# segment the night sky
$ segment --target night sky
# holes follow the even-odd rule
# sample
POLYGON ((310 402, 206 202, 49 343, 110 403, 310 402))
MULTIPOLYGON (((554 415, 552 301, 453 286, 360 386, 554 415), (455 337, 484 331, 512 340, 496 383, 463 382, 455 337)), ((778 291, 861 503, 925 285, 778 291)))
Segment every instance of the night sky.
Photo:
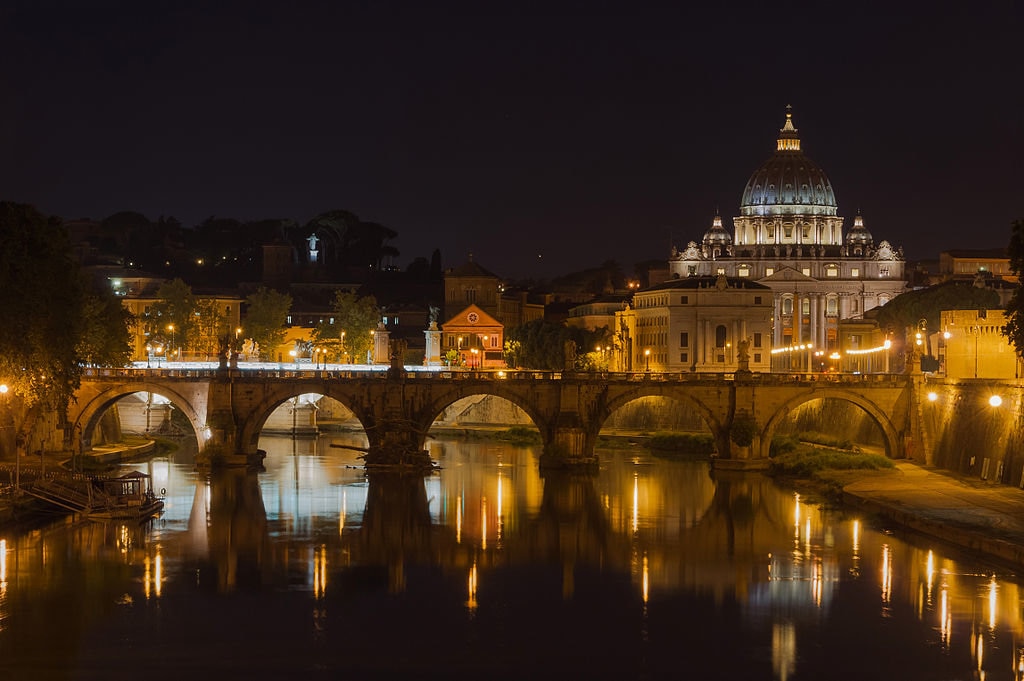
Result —
POLYGON ((213 215, 244 220, 281 217, 303 222, 328 209, 344 209, 398 231, 399 266, 440 248, 445 266, 461 264, 470 251, 483 266, 507 277, 547 277, 616 260, 630 269, 635 261, 667 258, 671 245, 700 239, 718 208, 729 225, 749 175, 771 155, 789 103, 806 153, 830 176, 847 229, 859 208, 873 236, 903 247, 908 259, 931 258, 944 249, 1005 246, 1011 220, 1024 217, 1024 10, 1012 2, 936 3, 762 3, 757 5, 673 3, 674 9, 636 3, 260 2, 66 2, 6 0, 0 10, 0 196, 67 218, 102 218, 121 210, 176 217, 188 226, 213 215))

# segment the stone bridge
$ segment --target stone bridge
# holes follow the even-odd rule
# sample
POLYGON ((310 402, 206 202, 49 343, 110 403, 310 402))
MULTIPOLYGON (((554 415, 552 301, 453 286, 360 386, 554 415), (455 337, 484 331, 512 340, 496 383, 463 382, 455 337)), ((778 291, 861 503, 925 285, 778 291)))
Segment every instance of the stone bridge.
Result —
POLYGON ((827 398, 853 403, 869 415, 882 432, 888 457, 904 458, 912 438, 917 377, 906 375, 789 375, 777 374, 609 373, 453 371, 443 372, 221 369, 89 369, 69 410, 66 438, 81 436, 86 449, 103 413, 120 399, 132 393, 149 392, 167 397, 191 422, 199 442, 201 463, 252 464, 262 459, 257 447, 262 427, 276 408, 299 395, 313 393, 330 397, 350 409, 365 429, 369 444, 366 463, 385 463, 385 451, 396 446, 421 453, 431 424, 451 404, 470 395, 491 395, 506 399, 528 414, 540 431, 544 444, 543 465, 554 467, 596 464, 594 448, 603 424, 620 407, 641 397, 659 396, 687 403, 700 413, 717 444, 718 467, 765 468, 773 433, 787 414, 806 401, 827 398), (738 445, 734 424, 741 422, 754 431, 749 445, 738 445))

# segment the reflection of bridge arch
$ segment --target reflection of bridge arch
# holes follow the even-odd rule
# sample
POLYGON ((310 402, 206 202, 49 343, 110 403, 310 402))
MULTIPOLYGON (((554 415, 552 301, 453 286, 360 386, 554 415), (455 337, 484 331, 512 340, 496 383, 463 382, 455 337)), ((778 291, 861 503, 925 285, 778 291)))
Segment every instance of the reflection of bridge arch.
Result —
POLYGON ((765 425, 761 440, 761 456, 767 458, 769 455, 772 438, 779 424, 788 416, 790 412, 805 403, 817 400, 832 399, 850 402, 863 410, 879 427, 883 435, 887 457, 896 459, 901 451, 900 437, 891 419, 873 402, 854 392, 836 387, 826 391, 810 390, 791 398, 775 411, 765 425))
POLYGON ((130 395, 140 393, 152 393, 168 399, 189 421, 201 447, 205 439, 202 434, 207 425, 205 415, 198 412, 194 403, 194 397, 182 393, 165 383, 142 382, 124 384, 110 387, 87 397, 79 390, 79 410, 71 425, 76 432, 80 428, 85 448, 91 446, 91 437, 103 414, 119 400, 130 395))

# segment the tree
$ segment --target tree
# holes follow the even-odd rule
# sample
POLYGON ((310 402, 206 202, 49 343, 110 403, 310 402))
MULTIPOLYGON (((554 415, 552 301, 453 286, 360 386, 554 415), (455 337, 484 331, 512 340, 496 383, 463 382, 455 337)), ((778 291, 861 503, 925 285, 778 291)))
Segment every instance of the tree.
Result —
POLYGON ((1006 307, 1007 323, 1003 331, 1019 356, 1024 355, 1024 294, 1022 290, 1024 284, 1020 278, 1024 272, 1024 220, 1016 220, 1012 226, 1011 237, 1008 247, 1008 252, 1010 259, 1010 268, 1018 278, 1018 285, 1006 307))
POLYGON ((247 312, 243 323, 245 336, 253 341, 260 354, 270 353, 283 342, 286 334, 285 327, 292 303, 292 296, 261 286, 257 291, 247 297, 247 312))
POLYGON ((0 380, 30 405, 42 404, 63 414, 81 379, 83 360, 80 354, 87 325, 86 312, 86 285, 73 258, 66 230, 57 218, 47 218, 31 205, 8 202, 0 202, 0 311, 0 380))
POLYGON ((169 359, 180 356, 180 349, 192 349, 198 343, 199 333, 197 313, 201 311, 190 286, 180 279, 175 279, 162 285, 157 289, 156 298, 149 316, 143 320, 144 329, 148 337, 154 340, 161 340, 167 349, 166 355, 169 359))
POLYGON ((566 343, 575 349, 574 369, 583 371, 598 370, 600 362, 592 356, 591 349, 606 343, 608 333, 605 328, 594 331, 568 326, 539 319, 511 329, 506 336, 506 361, 509 365, 531 369, 560 371, 566 369, 566 343))
MULTIPOLYGON (((999 306, 999 295, 993 290, 965 283, 950 281, 923 289, 902 294, 877 310, 876 320, 882 329, 891 329, 897 344, 905 342, 905 333, 907 329, 917 329, 922 318, 925 322, 926 328, 932 331, 940 331, 941 311, 946 310, 992 309, 999 306)), ((931 355, 930 347, 926 354, 931 355)))
POLYGON ((83 302, 83 313, 85 325, 77 347, 77 353, 83 362, 96 366, 107 366, 111 367, 124 366, 129 362, 132 354, 132 342, 130 330, 136 323, 134 316, 123 306, 119 298, 109 288, 99 291, 86 291, 83 302))
POLYGON ((364 363, 373 344, 373 334, 380 319, 380 313, 374 296, 359 297, 352 293, 337 291, 332 306, 334 313, 333 322, 325 321, 315 327, 313 332, 314 344, 328 351, 328 357, 336 357, 343 362, 346 356, 351 363, 364 363))

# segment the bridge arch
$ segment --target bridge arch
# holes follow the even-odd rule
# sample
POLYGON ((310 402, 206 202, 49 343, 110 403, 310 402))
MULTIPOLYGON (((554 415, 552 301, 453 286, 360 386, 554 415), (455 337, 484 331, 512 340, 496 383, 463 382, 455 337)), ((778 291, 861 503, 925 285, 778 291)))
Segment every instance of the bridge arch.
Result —
POLYGON ((664 397, 693 406, 714 437, 719 453, 724 456, 729 450, 728 437, 723 421, 716 412, 696 395, 692 387, 678 386, 644 382, 615 393, 610 392, 602 410, 595 416, 591 435, 595 441, 599 432, 610 417, 619 409, 631 402, 646 397, 664 397))
POLYGON ((250 406, 244 420, 239 426, 239 446, 242 452, 252 454, 257 452, 260 435, 271 414, 283 404, 301 395, 308 394, 317 394, 335 400, 351 411, 365 432, 372 425, 355 394, 350 388, 344 390, 337 382, 323 381, 303 381, 301 382, 283 382, 275 383, 272 389, 264 393, 259 400, 250 406))
POLYGON ((540 431, 543 439, 548 442, 553 428, 552 418, 546 418, 539 409, 537 401, 530 398, 529 392, 522 389, 510 388, 501 381, 467 382, 433 393, 421 409, 415 424, 417 429, 418 443, 421 448, 425 444, 426 434, 432 424, 448 407, 465 398, 477 396, 492 396, 506 400, 522 410, 540 431))
POLYGON ((188 420, 195 434, 201 451, 206 440, 205 432, 207 427, 205 404, 198 405, 194 403, 192 396, 175 389, 172 384, 144 381, 108 386, 84 399, 81 390, 78 395, 78 410, 69 410, 69 420, 74 432, 81 432, 84 446, 91 445, 91 436, 104 413, 119 400, 130 395, 140 393, 152 393, 168 399, 188 420))
POLYGON ((889 416, 874 402, 851 390, 838 388, 825 391, 818 389, 810 389, 789 399, 771 414, 762 431, 760 457, 769 458, 772 438, 779 425, 794 409, 807 402, 822 399, 833 399, 849 402, 857 406, 865 412, 881 430, 888 458, 902 458, 903 451, 900 436, 889 416))

